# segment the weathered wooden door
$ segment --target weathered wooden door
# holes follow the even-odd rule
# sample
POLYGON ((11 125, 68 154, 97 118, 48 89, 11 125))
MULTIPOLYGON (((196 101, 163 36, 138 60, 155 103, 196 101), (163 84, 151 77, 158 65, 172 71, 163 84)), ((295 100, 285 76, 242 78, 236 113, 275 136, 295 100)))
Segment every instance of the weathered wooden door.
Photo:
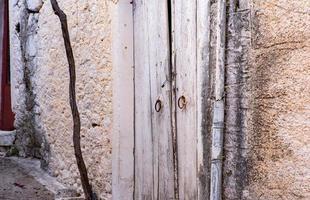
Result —
POLYGON ((198 199, 205 200, 210 198, 210 149, 211 99, 209 87, 210 78, 209 65, 210 25, 210 0, 133 0, 122 0, 117 2, 115 11, 114 30, 115 35, 114 52, 115 81, 114 110, 115 116, 114 125, 115 129, 113 151, 113 199, 117 200, 122 199, 170 199, 193 200, 198 199))
POLYGON ((134 3, 133 16, 134 25, 135 105, 135 163, 135 178, 134 195, 135 199, 198 199, 198 195, 202 199, 207 196, 207 181, 200 178, 205 178, 204 173, 201 144, 201 136, 200 121, 202 117, 199 111, 201 103, 197 97, 201 95, 200 90, 201 78, 206 80, 208 77, 198 77, 199 70, 198 65, 204 65, 203 60, 197 57, 197 52, 202 53, 200 49, 207 50, 205 45, 208 39, 207 28, 208 20, 207 16, 209 1, 198 2, 204 12, 200 13, 196 1, 182 0, 169 1, 137 0, 134 3), (201 27, 206 28, 204 37, 198 41, 197 37, 200 37, 201 27), (200 25, 198 14, 205 17, 200 25))
POLYGON ((135 199, 174 199, 175 176, 174 163, 172 113, 172 86, 171 81, 172 75, 171 71, 169 22, 167 1, 141 0, 143 1, 135 1, 134 10, 134 39, 135 85, 135 185, 135 199))

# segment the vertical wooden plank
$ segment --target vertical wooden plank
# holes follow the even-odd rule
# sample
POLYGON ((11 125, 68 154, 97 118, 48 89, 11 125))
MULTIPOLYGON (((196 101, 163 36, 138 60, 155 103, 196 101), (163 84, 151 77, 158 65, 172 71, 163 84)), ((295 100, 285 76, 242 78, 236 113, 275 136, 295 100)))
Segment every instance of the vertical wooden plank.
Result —
POLYGON ((196 65, 197 65, 196 53, 197 49, 196 40, 196 8, 197 10, 196 1, 180 0, 175 0, 174 5, 174 38, 176 72, 176 94, 178 107, 176 111, 177 134, 178 148, 178 166, 179 198, 182 199, 197 199, 197 158, 196 160, 197 152, 197 105, 196 103, 197 95, 196 75, 197 71, 196 65))
POLYGON ((147 0, 138 0, 134 2, 134 52, 135 74, 135 199, 145 199, 147 200, 154 199, 154 176, 153 147, 152 115, 152 107, 151 90, 149 53, 148 42, 149 38, 148 35, 149 31, 148 18, 147 0))
POLYGON ((210 166, 210 144, 209 140, 211 134, 210 133, 208 124, 208 120, 210 120, 210 106, 211 92, 209 88, 210 76, 210 65, 209 67, 210 59, 210 4, 210 0, 197 0, 197 167, 198 175, 197 179, 198 185, 198 199, 205 200, 209 198, 210 184, 209 186, 210 166))
POLYGON ((149 37, 148 43, 151 81, 151 95, 153 108, 152 111, 152 124, 154 147, 154 195, 154 199, 174 199, 174 176, 172 131, 171 118, 171 77, 170 60, 168 16, 168 6, 167 1, 158 1, 148 0, 148 21, 149 27, 148 31, 149 37), (155 108, 156 102, 158 107, 161 103, 161 108, 157 107, 157 112, 155 108))
POLYGON ((135 163, 136 167, 135 174, 135 199, 174 199, 174 179, 172 137, 171 114, 171 90, 169 44, 168 17, 167 1, 160 1, 144 0, 135 2, 134 17, 135 57, 135 139, 135 163))
POLYGON ((133 153, 134 149, 134 92, 133 49, 133 20, 132 5, 130 0, 119 0, 113 7, 113 26, 112 30, 113 40, 113 108, 114 120, 113 130, 112 173, 112 191, 113 193, 112 198, 115 200, 129 200, 133 199, 134 185, 134 157, 133 153))
POLYGON ((210 200, 222 200, 222 165, 223 147, 224 113, 224 100, 225 66, 225 57, 226 35, 226 0, 218 0, 217 21, 217 39, 216 54, 215 87, 215 96, 214 109, 212 129, 212 141, 211 164, 211 175, 210 200))

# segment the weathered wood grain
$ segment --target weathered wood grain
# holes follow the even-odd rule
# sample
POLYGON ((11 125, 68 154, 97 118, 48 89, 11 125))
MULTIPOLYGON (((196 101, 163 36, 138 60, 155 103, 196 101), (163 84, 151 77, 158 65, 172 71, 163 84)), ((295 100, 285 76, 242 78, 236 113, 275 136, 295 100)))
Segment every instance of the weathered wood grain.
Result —
POLYGON ((197 59, 196 53, 197 49, 196 40, 196 28, 197 24, 196 19, 196 1, 180 0, 176 0, 174 3, 174 38, 176 77, 176 90, 177 104, 180 103, 182 108, 177 107, 176 114, 176 119, 178 150, 178 172, 179 194, 179 199, 197 199, 197 161, 196 157, 197 149, 197 119, 196 115, 197 113, 196 94, 197 96, 196 87, 197 59))
POLYGON ((113 200, 129 200, 133 199, 134 185, 134 91, 133 48, 133 20, 132 5, 130 0, 119 0, 113 7, 112 35, 113 37, 113 104, 113 110, 114 118, 113 126, 112 155, 112 196, 113 200))
POLYGON ((148 42, 149 52, 150 72, 152 105, 155 106, 156 102, 161 102, 161 109, 156 111, 155 108, 152 109, 152 128, 153 134, 154 156, 153 160, 154 162, 154 199, 174 199, 174 176, 172 131, 171 120, 171 85, 170 62, 169 37, 168 16, 168 8, 167 1, 156 1, 148 0, 148 15, 149 33, 148 31, 149 38, 148 42))
POLYGON ((198 0, 197 3, 197 167, 198 175, 197 179, 198 185, 198 199, 205 200, 209 198, 210 184, 209 186, 210 178, 209 180, 210 174, 210 131, 208 125, 208 120, 210 120, 210 104, 211 91, 209 86, 210 78, 210 37, 210 0, 198 0))
MULTIPOLYGON (((210 148, 210 143, 205 142, 210 138, 210 128, 206 127, 207 120, 210 120, 211 105, 210 76, 209 56, 210 48, 210 1, 199 0, 195 2, 183 0, 178 0, 169 2, 163 1, 140 0, 134 2, 134 36, 134 56, 135 68, 134 72, 135 86, 135 107, 134 111, 135 123, 135 150, 134 199, 208 199, 210 195, 210 148), (154 106, 160 104, 157 111, 154 106), (172 40, 168 41, 171 33, 172 40)), ((216 67, 217 73, 217 88, 219 92, 222 86, 220 81, 222 66, 219 58, 223 52, 218 50, 216 55, 218 59, 216 67)), ((215 106, 215 114, 218 118, 213 118, 213 134, 217 133, 216 122, 221 120, 221 115, 219 107, 223 104, 222 98, 215 106)), ((221 163, 213 165, 217 170, 221 163)), ((218 170, 213 171, 213 174, 218 174, 218 170)), ((222 137, 221 133, 216 135, 222 137)), ((213 139, 222 140, 215 137, 213 139)))
POLYGON ((135 148, 135 199, 174 199, 174 177, 173 154, 171 115, 171 85, 169 41, 168 14, 167 1, 158 1, 145 0, 135 2, 134 17, 135 55, 135 148))
POLYGON ((149 33, 147 3, 144 1, 135 1, 134 8, 134 52, 135 74, 135 192, 134 190, 135 199, 153 199, 154 193, 153 145, 152 117, 151 119, 152 111, 151 87, 150 80, 150 70, 148 40, 148 31, 149 33))

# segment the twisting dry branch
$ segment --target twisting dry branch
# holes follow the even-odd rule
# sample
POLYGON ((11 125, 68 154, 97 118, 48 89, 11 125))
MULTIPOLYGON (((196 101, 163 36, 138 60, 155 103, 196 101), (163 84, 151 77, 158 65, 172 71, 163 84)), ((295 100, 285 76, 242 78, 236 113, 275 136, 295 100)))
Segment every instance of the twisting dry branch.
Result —
POLYGON ((58 4, 57 0, 51 0, 52 7, 56 15, 58 16, 61 23, 61 27, 65 46, 66 54, 69 66, 70 80, 69 92, 70 94, 70 104, 72 113, 73 121, 73 141, 76 160, 80 175, 82 185, 85 197, 86 200, 94 200, 95 196, 92 191, 91 185, 90 185, 87 171, 85 163, 83 159, 81 148, 80 137, 80 132, 81 126, 79 113, 76 101, 76 97, 75 86, 76 81, 75 62, 68 29, 67 18, 66 14, 61 10, 58 4))

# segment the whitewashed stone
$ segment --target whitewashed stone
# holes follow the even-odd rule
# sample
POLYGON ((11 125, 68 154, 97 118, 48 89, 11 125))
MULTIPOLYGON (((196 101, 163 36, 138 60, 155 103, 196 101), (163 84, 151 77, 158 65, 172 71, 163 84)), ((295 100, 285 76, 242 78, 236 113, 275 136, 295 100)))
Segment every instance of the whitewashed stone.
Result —
POLYGON ((16 132, 14 131, 0 131, 0 146, 12 146, 15 139, 16 132))
POLYGON ((29 10, 33 12, 39 12, 43 5, 43 1, 41 0, 27 0, 28 11, 29 10))
MULTIPOLYGON (((50 173, 56 176, 59 181, 67 186, 71 186, 78 191, 82 192, 80 180, 73 149, 72 136, 72 117, 69 102, 69 80, 68 65, 59 20, 55 15, 49 2, 43 5, 41 0, 27 0, 28 6, 28 27, 30 32, 26 38, 21 38, 22 34, 16 32, 15 28, 21 21, 23 9, 23 1, 20 1, 20 6, 11 3, 11 33, 12 81, 14 86, 13 95, 13 105, 16 115, 18 130, 25 128, 25 124, 20 123, 25 111, 24 98, 25 100, 24 68, 22 55, 27 56, 33 90, 35 106, 33 110, 36 129, 41 130, 49 144, 50 153, 48 169, 50 173), (26 43, 25 52, 20 52, 21 41, 26 43), (35 15, 30 12, 40 12, 35 15)), ((77 99, 82 123, 81 138, 84 156, 92 186, 100 199, 111 199, 111 190, 105 188, 111 188, 112 176, 111 146, 112 98, 112 73, 111 50, 111 27, 110 8, 106 1, 89 0, 89 1, 66 0, 57 2, 67 15, 69 30, 76 62, 77 82, 77 99), (96 12, 91 10, 96 7, 96 12), (102 186, 103 182, 106 187, 102 186), (100 35, 104 35, 103 39, 100 35)), ((25 139, 24 144, 31 142, 25 139)))

